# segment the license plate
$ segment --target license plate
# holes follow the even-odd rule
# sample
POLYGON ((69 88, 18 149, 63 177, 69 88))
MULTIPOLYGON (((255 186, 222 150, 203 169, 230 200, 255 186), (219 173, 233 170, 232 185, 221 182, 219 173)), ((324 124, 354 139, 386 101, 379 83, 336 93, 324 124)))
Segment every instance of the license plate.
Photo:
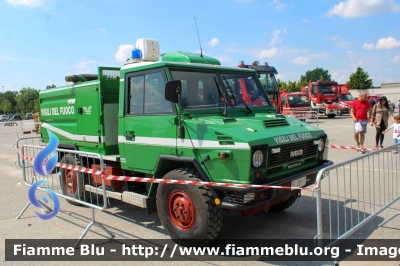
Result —
MULTIPOLYGON (((292 187, 301 187, 305 186, 306 182, 306 177, 303 177, 292 181, 291 186, 292 187)), ((293 190, 292 188, 291 190, 293 190)))

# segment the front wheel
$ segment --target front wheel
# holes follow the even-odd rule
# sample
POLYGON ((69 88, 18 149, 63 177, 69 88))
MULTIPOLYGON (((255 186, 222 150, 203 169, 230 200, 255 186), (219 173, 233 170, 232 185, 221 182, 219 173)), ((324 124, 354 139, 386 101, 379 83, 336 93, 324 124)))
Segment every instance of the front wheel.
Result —
POLYGON ((335 118, 336 114, 328 114, 328 116, 327 114, 328 118, 335 118))
MULTIPOLYGON (((214 197, 207 187, 194 185, 176 184, 160 184, 157 191, 157 209, 159 217, 164 229, 173 240, 179 244, 187 246, 192 245, 202 246, 207 244, 217 237, 221 230, 222 226, 223 217, 221 209, 217 208, 214 202, 214 197)), ((163 179, 167 179, 193 181, 200 181, 199 175, 195 170, 188 168, 181 168, 168 172, 163 179)))

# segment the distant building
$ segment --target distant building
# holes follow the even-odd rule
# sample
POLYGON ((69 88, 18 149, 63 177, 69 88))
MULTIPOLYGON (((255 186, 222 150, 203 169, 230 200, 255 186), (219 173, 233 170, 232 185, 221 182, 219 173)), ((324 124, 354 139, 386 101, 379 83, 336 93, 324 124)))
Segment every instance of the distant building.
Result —
POLYGON ((400 89, 400 83, 382 83, 381 86, 382 89, 396 89, 394 88, 400 89))

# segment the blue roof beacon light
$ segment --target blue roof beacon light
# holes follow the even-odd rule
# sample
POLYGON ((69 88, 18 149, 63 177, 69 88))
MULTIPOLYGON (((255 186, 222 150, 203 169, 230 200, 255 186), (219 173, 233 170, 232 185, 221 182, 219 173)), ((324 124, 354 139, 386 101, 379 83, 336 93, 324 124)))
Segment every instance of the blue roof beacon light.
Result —
POLYGON ((135 62, 141 62, 142 60, 142 53, 140 49, 134 48, 132 51, 132 60, 135 62))

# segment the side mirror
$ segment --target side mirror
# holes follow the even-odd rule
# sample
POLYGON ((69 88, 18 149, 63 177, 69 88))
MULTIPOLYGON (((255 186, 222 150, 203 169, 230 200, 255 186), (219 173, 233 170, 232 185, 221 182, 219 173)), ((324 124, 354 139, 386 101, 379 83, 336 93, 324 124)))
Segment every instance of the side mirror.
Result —
POLYGON ((178 103, 181 95, 182 90, 181 85, 181 80, 173 80, 165 83, 165 98, 166 100, 174 103, 178 103))

